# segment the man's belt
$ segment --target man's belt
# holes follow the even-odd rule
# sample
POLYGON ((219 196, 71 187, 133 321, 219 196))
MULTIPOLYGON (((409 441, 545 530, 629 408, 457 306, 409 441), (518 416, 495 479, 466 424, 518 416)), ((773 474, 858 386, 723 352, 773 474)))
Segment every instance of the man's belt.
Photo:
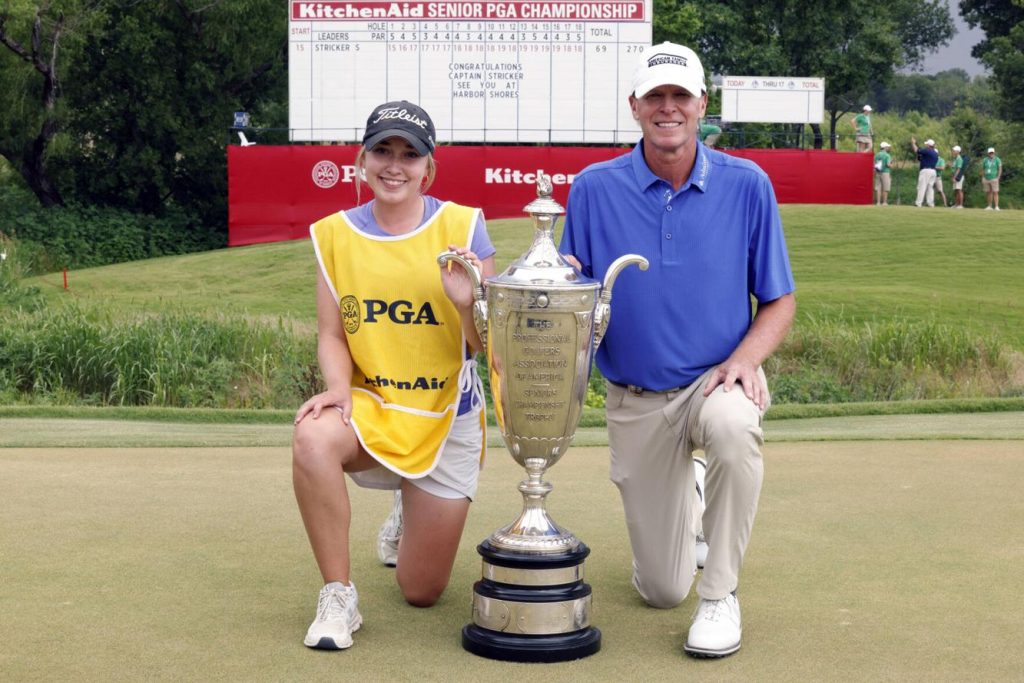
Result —
POLYGON ((688 388, 690 384, 684 385, 663 390, 654 390, 645 388, 641 386, 629 384, 623 384, 609 380, 607 380, 609 383, 621 388, 635 395, 641 395, 645 393, 658 394, 665 394, 683 391, 688 388))

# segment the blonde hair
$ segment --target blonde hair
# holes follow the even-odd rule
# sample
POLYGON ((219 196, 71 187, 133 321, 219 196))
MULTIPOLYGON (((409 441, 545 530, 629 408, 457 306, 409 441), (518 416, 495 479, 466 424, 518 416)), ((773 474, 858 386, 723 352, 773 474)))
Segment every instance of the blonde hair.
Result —
MULTIPOLYGON (((356 172, 356 180, 355 187, 356 193, 356 206, 361 205, 361 187, 365 180, 365 160, 367 149, 363 145, 356 156, 354 164, 356 172)), ((437 169, 436 162, 432 154, 427 154, 427 171, 420 189, 420 194, 425 194, 431 186, 436 177, 437 169)))

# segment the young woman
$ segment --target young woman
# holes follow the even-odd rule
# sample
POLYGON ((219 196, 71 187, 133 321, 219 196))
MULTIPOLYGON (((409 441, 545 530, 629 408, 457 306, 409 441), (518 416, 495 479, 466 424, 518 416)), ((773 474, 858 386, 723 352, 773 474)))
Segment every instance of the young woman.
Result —
POLYGON ((352 645, 352 633, 362 625, 356 589, 350 578, 349 527, 351 512, 344 474, 363 487, 399 489, 404 507, 396 573, 398 585, 409 604, 425 607, 436 603, 448 582, 468 510, 475 491, 484 447, 482 394, 472 355, 483 347, 472 320, 472 286, 463 268, 439 269, 435 257, 449 248, 476 265, 484 277, 494 274, 493 251, 480 210, 440 201, 425 194, 434 177, 434 125, 424 109, 403 100, 380 105, 369 117, 356 165, 375 196, 369 202, 320 220, 310 227, 319 267, 317 294, 319 363, 328 390, 307 400, 296 413, 293 447, 293 481, 297 502, 323 581, 316 614, 303 642, 312 648, 343 649, 352 645))

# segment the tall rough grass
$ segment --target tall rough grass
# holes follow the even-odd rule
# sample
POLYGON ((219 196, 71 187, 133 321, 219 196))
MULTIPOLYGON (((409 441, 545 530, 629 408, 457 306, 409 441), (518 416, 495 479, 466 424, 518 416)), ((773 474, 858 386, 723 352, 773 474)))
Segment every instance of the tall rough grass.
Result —
POLYGON ((855 322, 843 319, 808 316, 798 320, 786 341, 766 365, 772 384, 773 400, 782 403, 806 403, 1008 396, 1022 394, 1019 361, 1015 361, 1009 349, 994 336, 976 336, 958 327, 933 320, 921 321, 895 318, 868 322, 855 322))
POLYGON ((0 331, 0 402, 81 403, 99 405, 144 405, 178 407, 292 408, 320 387, 314 339, 294 333, 282 323, 275 326, 239 318, 210 318, 182 312, 150 316, 120 317, 109 311, 71 306, 47 310, 6 312, 0 331))
MULTIPOLYGON (((322 387, 316 357, 315 334, 287 326, 239 317, 211 317, 185 312, 130 316, 103 307, 62 306, 37 310, 10 308, 0 311, 0 403, 27 403, 234 408, 293 408, 322 387)), ((1024 362, 995 337, 981 337, 943 322, 890 318, 865 323, 839 317, 802 316, 786 341, 766 364, 775 403, 820 403, 1013 396, 1024 396, 1024 362)), ((604 383, 595 372, 586 403, 594 408, 603 405, 604 383)))
POLYGON ((0 317, 5 309, 21 309, 34 310, 42 306, 42 295, 38 287, 24 285, 22 279, 26 274, 27 270, 25 266, 24 246, 0 232, 0 317))

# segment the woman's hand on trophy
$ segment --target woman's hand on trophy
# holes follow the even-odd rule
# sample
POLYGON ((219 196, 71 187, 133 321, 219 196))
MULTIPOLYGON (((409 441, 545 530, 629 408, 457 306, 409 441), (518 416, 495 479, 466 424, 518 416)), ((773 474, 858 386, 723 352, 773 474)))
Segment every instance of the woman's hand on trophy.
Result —
MULTIPOLYGON (((464 267, 449 260, 440 270, 442 282, 445 293, 458 309, 467 310, 473 306, 474 300, 474 283, 464 267)), ((467 247, 461 247, 454 245, 449 245, 450 252, 460 256, 472 265, 476 272, 479 279, 482 275, 482 261, 467 247)))
POLYGON ((339 410, 344 424, 349 426, 352 409, 351 389, 347 387, 341 390, 329 390, 316 395, 304 402, 297 412, 293 423, 297 424, 308 415, 312 414, 312 419, 318 419, 323 409, 333 407, 339 410))
POLYGON ((561 254, 562 258, 582 273, 583 268, 580 262, 574 255, 568 254, 561 254))

